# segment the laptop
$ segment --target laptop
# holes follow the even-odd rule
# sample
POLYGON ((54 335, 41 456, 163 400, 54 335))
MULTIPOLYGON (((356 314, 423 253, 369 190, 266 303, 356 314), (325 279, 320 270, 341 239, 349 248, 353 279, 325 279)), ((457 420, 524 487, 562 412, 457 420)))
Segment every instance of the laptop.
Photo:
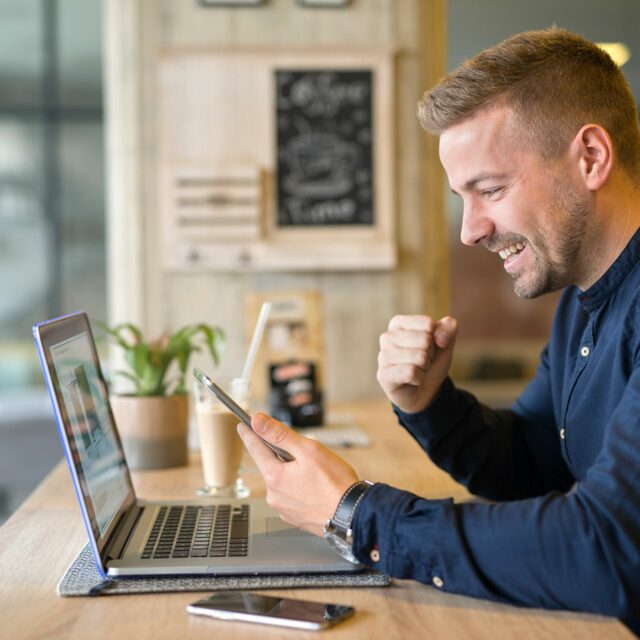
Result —
POLYGON ((364 568, 344 560, 322 540, 283 522, 263 499, 224 500, 216 499, 197 499, 181 501, 150 501, 137 498, 114 420, 88 317, 83 311, 34 325, 33 332, 72 479, 98 569, 103 576, 142 576, 203 574, 226 575, 354 572, 364 568))

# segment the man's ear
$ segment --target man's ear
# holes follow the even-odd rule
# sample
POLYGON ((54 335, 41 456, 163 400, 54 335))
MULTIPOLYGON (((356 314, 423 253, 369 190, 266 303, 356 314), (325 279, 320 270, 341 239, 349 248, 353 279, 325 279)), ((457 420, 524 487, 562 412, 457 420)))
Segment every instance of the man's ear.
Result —
POLYGON ((600 189, 605 183, 613 167, 613 146, 610 136, 604 128, 596 124, 589 124, 583 126, 575 137, 571 144, 572 154, 578 162, 581 176, 587 189, 594 191, 600 189))

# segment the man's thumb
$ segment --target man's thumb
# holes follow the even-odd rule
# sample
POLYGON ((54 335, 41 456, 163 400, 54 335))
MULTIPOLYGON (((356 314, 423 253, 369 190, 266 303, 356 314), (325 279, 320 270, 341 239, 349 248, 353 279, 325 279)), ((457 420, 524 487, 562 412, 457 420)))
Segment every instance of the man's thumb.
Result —
POLYGON ((451 316, 444 316, 438 323, 434 332, 434 339, 436 346, 440 349, 452 349, 455 343, 458 327, 458 323, 456 319, 451 316))
POLYGON ((256 433, 269 443, 273 444, 286 449, 294 449, 297 441, 301 436, 285 425, 264 413, 256 413, 252 419, 252 426, 256 433))

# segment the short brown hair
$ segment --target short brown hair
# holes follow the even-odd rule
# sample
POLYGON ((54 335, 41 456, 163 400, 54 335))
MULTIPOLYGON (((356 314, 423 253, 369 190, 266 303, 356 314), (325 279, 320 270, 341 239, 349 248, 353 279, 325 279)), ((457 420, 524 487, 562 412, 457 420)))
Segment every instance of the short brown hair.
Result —
POLYGON ((607 53, 591 42, 566 30, 552 28, 517 34, 467 60, 424 95, 418 104, 418 119, 427 131, 438 134, 487 107, 504 105, 512 109, 518 123, 530 143, 541 149, 546 158, 556 158, 566 151, 568 145, 583 125, 590 123, 602 125, 610 135, 621 166, 632 174, 640 169, 640 132, 638 126, 638 114, 634 98, 622 73, 607 53))

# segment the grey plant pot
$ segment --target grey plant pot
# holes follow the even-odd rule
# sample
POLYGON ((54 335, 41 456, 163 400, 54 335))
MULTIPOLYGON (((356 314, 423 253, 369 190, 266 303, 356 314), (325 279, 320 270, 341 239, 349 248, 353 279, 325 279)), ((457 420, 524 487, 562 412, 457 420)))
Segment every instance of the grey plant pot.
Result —
POLYGON ((115 421, 123 446, 129 467, 136 470, 168 468, 187 464, 188 395, 159 397, 114 396, 110 398, 115 421))

